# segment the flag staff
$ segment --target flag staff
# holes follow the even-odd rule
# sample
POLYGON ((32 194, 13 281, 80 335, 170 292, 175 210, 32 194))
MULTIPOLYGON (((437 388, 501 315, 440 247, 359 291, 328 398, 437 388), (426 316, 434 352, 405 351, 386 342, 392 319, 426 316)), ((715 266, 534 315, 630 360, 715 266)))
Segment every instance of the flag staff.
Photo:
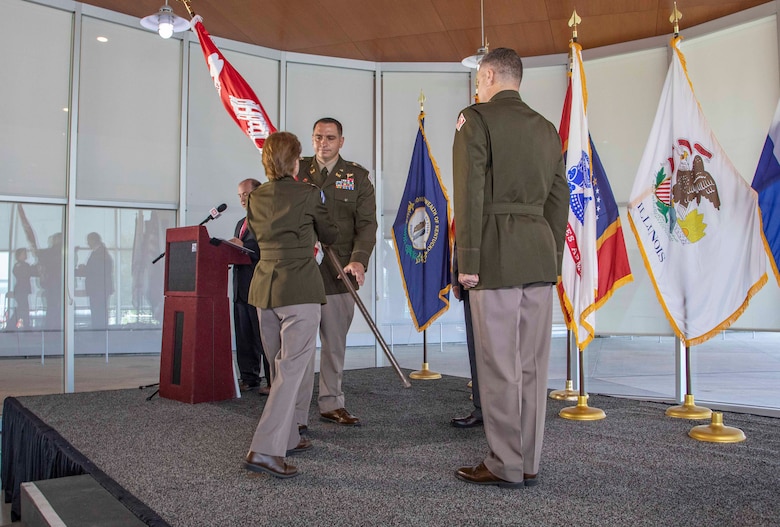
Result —
POLYGON ((685 350, 685 364, 686 386, 686 393, 684 397, 684 404, 671 407, 666 410, 665 414, 670 417, 688 419, 709 419, 712 415, 712 411, 708 408, 695 405, 694 400, 694 396, 692 392, 691 367, 691 355, 690 346, 686 345, 685 350))
MULTIPOLYGON (((433 371, 429 370, 427 356, 427 329, 423 329, 423 358, 422 369, 417 371, 412 372, 408 375, 411 379, 420 380, 435 380, 441 378, 441 374, 433 371)), ((424 103, 426 99, 422 90, 422 88, 418 100, 420 107, 420 119, 424 118, 424 103)))
MULTIPOLYGON (((590 421, 603 419, 607 416, 603 410, 589 407, 587 403, 588 397, 584 390, 584 347, 580 350, 578 345, 579 383, 579 391, 576 396, 577 406, 564 408, 559 412, 559 416, 566 419, 590 421)), ((572 29, 572 37, 570 47, 570 76, 574 68, 574 60, 577 60, 575 47, 578 37, 577 30, 577 26, 582 20, 577 13, 575 8, 568 22, 568 26, 572 29)), ((567 375, 566 392, 572 385, 570 370, 571 359, 570 355, 571 329, 567 329, 567 375)), ((572 319, 567 321, 567 325, 577 323, 572 319)), ((575 400, 572 396, 561 399, 564 400, 575 400)))
MULTIPOLYGON (((572 360, 571 347, 571 342, 573 334, 569 327, 569 320, 566 321, 567 329, 567 351, 566 355, 567 375, 564 389, 551 391, 549 397, 554 400, 571 401, 577 401, 578 397, 578 392, 573 389, 573 383, 571 369, 572 360)), ((581 22, 581 18, 577 15, 576 8, 568 22, 569 27, 573 27, 572 42, 577 42, 577 25, 581 22)), ((573 67, 573 53, 569 52, 569 70, 571 74, 573 67)))

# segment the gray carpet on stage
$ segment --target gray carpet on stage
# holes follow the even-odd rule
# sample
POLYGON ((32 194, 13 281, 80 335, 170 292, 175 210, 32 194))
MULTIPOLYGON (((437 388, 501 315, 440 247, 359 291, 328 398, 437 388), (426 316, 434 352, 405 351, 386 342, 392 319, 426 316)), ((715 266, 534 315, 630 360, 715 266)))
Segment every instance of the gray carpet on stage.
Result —
POLYGON ((307 526, 400 525, 653 526, 705 525, 734 526, 780 525, 780 420, 726 412, 724 424, 742 429, 748 440, 734 444, 703 443, 687 437, 692 427, 703 423, 665 417, 663 404, 593 396, 588 405, 606 411, 607 419, 588 422, 561 419, 557 411, 573 404, 549 400, 540 484, 533 488, 507 489, 469 485, 453 477, 457 466, 479 464, 487 450, 483 429, 456 430, 448 421, 471 410, 465 379, 450 377, 432 381, 414 381, 411 389, 404 389, 391 368, 345 371, 347 408, 363 420, 364 426, 354 429, 321 422, 313 404, 309 433, 314 449, 288 458, 302 473, 296 478, 280 480, 247 472, 241 465, 266 399, 251 392, 239 400, 191 405, 158 398, 146 401, 149 391, 129 390, 18 398, 20 402, 51 426, 106 473, 175 527, 218 526, 293 525, 307 526))

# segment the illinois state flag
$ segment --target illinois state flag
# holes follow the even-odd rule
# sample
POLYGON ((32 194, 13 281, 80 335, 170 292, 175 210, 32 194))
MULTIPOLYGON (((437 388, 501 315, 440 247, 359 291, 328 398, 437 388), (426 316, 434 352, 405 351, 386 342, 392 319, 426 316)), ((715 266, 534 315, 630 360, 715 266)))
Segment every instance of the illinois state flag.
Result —
POLYGON ((762 218, 763 229, 771 262, 776 279, 780 285, 780 273, 778 273, 778 261, 780 261, 780 112, 780 102, 779 102, 753 179, 752 186, 758 194, 758 201, 762 218))
POLYGON ((596 246, 596 204, 594 197, 588 127, 586 114, 587 94, 584 75, 582 69, 581 46, 575 42, 570 42, 573 62, 559 131, 563 146, 567 179, 570 192, 569 216, 566 231, 561 280, 558 289, 561 302, 568 328, 573 332, 579 349, 584 349, 593 338, 595 331, 596 294, 598 287, 598 264, 596 246))
POLYGON ((418 130, 407 180, 397 215, 393 225, 393 240, 412 318, 417 330, 422 331, 448 309, 451 274, 450 264, 452 245, 449 227, 449 200, 442 184, 437 165, 431 155, 424 129, 424 112, 418 116, 418 130))
POLYGON ((715 138, 701 110, 686 71, 684 57, 679 48, 680 37, 672 39, 673 55, 648 143, 641 160, 628 207, 630 223, 660 302, 675 333, 688 346, 699 345, 731 325, 747 307, 749 300, 766 282, 766 262, 756 193, 738 173, 715 138))
POLYGON ((200 17, 196 15, 192 29, 197 33, 212 80, 225 108, 236 123, 254 143, 258 150, 262 150, 265 139, 276 130, 254 92, 245 80, 226 59, 214 43, 203 25, 200 17))

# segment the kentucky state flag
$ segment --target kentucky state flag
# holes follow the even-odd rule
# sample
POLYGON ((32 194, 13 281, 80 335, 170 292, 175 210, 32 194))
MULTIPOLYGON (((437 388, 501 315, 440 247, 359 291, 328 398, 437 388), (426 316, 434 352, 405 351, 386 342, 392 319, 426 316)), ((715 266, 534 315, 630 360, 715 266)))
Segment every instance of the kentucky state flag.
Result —
POLYGON ((778 273, 778 263, 780 259, 780 102, 779 102, 753 179, 752 186, 758 194, 758 201, 761 213, 764 234, 768 248, 767 252, 771 255, 771 262, 776 279, 780 285, 780 273, 778 273))
POLYGON ((412 318, 417 330, 422 331, 449 308, 449 293, 451 286, 451 257, 452 245, 449 227, 449 200, 442 184, 437 165, 431 155, 424 129, 424 112, 418 116, 418 130, 407 180, 397 215, 393 225, 393 240, 412 318))
POLYGON ((688 346, 701 344, 729 326, 742 314, 750 299, 767 281, 765 255, 756 193, 738 173, 715 138, 695 97, 685 66, 685 59, 679 48, 680 37, 672 38, 673 55, 650 136, 639 167, 628 207, 630 223, 660 302, 675 333, 688 346))
POLYGON ((254 143, 258 150, 262 150, 265 139, 276 130, 254 92, 245 80, 227 60, 213 42, 210 36, 203 25, 200 16, 194 18, 193 30, 197 33, 205 59, 215 86, 225 108, 236 123, 254 143))
POLYGON ((578 349, 583 350, 594 337, 595 327, 596 294, 598 287, 598 264, 596 246, 596 203, 594 199, 594 192, 586 110, 587 101, 584 75, 582 71, 581 46, 575 42, 570 43, 573 62, 559 131, 563 146, 567 178, 570 192, 570 202, 561 278, 558 290, 567 325, 574 334, 578 349))

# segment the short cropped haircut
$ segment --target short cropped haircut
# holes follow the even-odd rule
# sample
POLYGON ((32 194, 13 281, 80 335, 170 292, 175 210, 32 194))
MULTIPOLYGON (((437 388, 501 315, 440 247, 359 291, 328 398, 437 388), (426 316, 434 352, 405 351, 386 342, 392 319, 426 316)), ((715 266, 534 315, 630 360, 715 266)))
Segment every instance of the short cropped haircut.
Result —
POLYGON ((262 158, 262 162, 265 169, 266 175, 269 180, 276 180, 286 176, 292 176, 296 162, 300 157, 302 150, 301 144, 297 137, 293 134, 288 132, 275 132, 266 139, 263 146, 262 158))
POLYGON ((508 48, 496 48, 484 56, 480 62, 480 66, 487 64, 493 69, 499 78, 509 81, 514 81, 520 84, 523 74, 523 65, 522 60, 515 50, 508 48))
POLYGON ((248 178, 239 182, 239 186, 244 184, 245 183, 250 183, 251 185, 252 191, 261 185, 261 183, 259 180, 252 178, 248 178))
POLYGON ((339 136, 343 136, 343 129, 342 125, 339 121, 334 118, 330 117, 319 118, 313 125, 313 130, 316 128, 317 124, 334 124, 337 128, 339 136))

